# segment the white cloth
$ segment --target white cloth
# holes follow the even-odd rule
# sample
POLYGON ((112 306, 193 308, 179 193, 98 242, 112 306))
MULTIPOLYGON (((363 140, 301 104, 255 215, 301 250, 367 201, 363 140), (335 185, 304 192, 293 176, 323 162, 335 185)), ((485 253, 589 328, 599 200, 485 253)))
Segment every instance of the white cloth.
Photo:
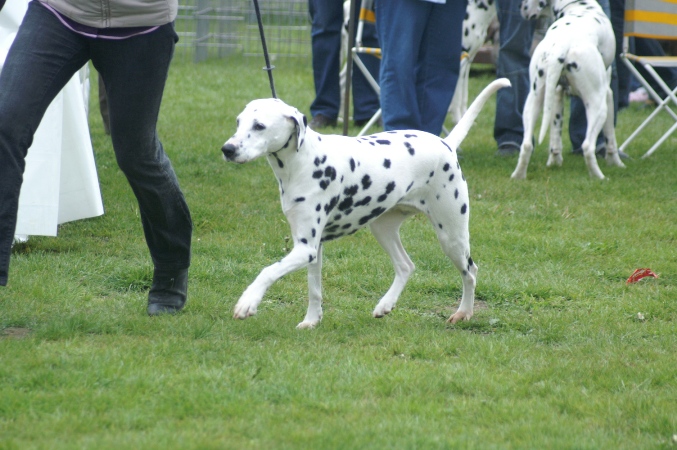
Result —
MULTIPOLYGON (((20 193, 16 235, 35 235, 56 236, 58 224, 80 219, 98 216, 104 212, 87 120, 87 107, 89 82, 86 64, 68 83, 50 105, 35 135, 27 154, 23 185, 20 193)), ((0 71, 4 63, 10 46, 27 9, 28 0, 8 0, 0 14, 0 71)))

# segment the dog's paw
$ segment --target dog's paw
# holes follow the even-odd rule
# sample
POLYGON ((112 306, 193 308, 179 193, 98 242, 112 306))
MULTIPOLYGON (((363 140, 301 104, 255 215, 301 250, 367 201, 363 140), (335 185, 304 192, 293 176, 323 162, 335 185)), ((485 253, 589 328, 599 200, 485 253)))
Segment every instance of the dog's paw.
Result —
POLYGON ((304 320, 295 327, 298 329, 314 329, 320 322, 320 320, 310 321, 312 320, 304 320))
POLYGON ((546 164, 547 167, 560 166, 562 166, 563 162, 563 158, 561 153, 550 153, 550 155, 546 164))
POLYGON ((257 311, 256 306, 252 305, 247 302, 238 302, 235 307, 234 311, 233 318, 238 319, 245 319, 248 317, 255 315, 257 311))
POLYGON ((468 313, 462 311, 458 311, 452 315, 447 321, 447 323, 451 323, 454 324, 460 321, 468 321, 473 316, 472 312, 468 313))
POLYGON ((375 309, 372 314, 374 318, 383 318, 383 317, 391 312, 395 309, 395 305, 380 305, 379 303, 375 309))

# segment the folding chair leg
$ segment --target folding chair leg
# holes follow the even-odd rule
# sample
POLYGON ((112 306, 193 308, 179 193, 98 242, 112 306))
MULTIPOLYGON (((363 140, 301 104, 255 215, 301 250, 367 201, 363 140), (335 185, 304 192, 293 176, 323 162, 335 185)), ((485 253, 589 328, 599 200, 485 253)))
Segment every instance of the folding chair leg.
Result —
POLYGON ((380 108, 372 117, 367 123, 364 127, 357 135, 357 137, 359 137, 365 135, 368 130, 380 119, 382 112, 380 108))
POLYGON ((660 146, 676 129, 677 131, 677 121, 646 153, 642 156, 642 159, 649 157, 660 146))

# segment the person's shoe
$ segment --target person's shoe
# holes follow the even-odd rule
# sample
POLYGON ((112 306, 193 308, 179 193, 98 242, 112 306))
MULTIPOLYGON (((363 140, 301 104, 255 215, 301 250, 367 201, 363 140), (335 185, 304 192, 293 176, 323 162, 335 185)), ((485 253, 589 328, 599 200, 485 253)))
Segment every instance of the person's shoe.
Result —
POLYGON ((337 127, 337 118, 330 118, 322 114, 316 114, 312 119, 308 125, 311 129, 315 130, 323 128, 332 127, 337 127))
POLYGON ((520 151, 520 146, 513 143, 504 143, 499 145, 496 154, 498 156, 507 157, 511 156, 518 155, 520 151))
POLYGON ((150 316, 154 316, 162 314, 174 314, 180 311, 184 307, 187 297, 188 268, 176 271, 165 271, 156 269, 154 273, 152 285, 148 297, 148 304, 147 311, 150 316))

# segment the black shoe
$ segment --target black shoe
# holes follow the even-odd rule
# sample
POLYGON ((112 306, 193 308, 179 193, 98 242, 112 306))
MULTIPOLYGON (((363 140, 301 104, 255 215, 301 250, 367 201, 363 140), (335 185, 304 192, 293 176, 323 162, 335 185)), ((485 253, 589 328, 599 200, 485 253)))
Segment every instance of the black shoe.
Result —
POLYGON ((314 116, 308 125, 311 129, 315 130, 323 128, 332 127, 337 127, 337 119, 335 118, 332 119, 326 116, 321 114, 316 114, 318 115, 314 116))
POLYGON ((147 312, 150 316, 154 316, 162 314, 175 314, 184 307, 187 297, 188 268, 176 271, 165 271, 156 269, 154 273, 152 286, 149 292, 147 312))
POLYGON ((512 143, 504 143, 499 145, 496 154, 498 156, 507 157, 511 156, 518 155, 520 151, 520 147, 516 144, 512 143))

